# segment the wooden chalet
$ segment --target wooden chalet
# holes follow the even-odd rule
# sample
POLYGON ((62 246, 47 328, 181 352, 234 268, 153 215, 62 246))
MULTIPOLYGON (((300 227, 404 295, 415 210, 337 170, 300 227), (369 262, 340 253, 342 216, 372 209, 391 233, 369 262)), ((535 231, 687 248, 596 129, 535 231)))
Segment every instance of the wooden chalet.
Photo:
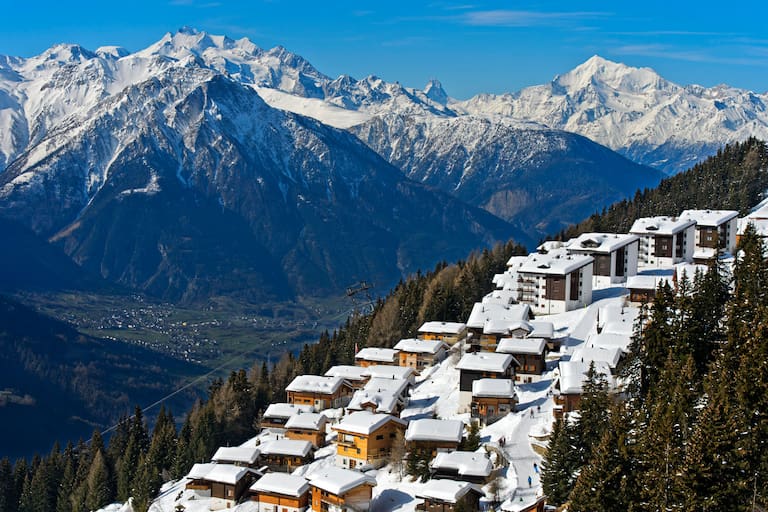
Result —
POLYGON ((509 379, 501 379, 485 378, 476 380, 472 384, 472 400, 470 409, 471 417, 480 419, 487 425, 516 410, 516 406, 518 401, 513 381, 509 379))
POLYGON ((425 340, 436 340, 441 341, 451 346, 466 337, 467 331, 466 323, 434 321, 430 321, 425 323, 418 329, 418 337, 425 340))
POLYGON ((370 373, 366 367, 347 365, 332 366, 328 371, 325 372, 324 376, 329 377, 340 377, 346 380, 350 384, 353 389, 361 389, 370 378, 370 373))
POLYGON ((444 359, 447 353, 448 345, 441 340, 415 339, 401 339, 394 347, 398 352, 399 366, 404 367, 409 367, 420 373, 424 367, 436 365, 444 359))
POLYGON ((655 300, 656 292, 659 286, 664 282, 668 282, 672 286, 672 275, 637 275, 628 278, 626 286, 629 292, 629 301, 636 304, 651 303, 655 300))
POLYGON ((219 464, 229 464, 253 468, 256 469, 259 452, 259 448, 255 447, 241 446, 236 447, 219 447, 212 458, 212 461, 219 464))
POLYGON ((350 399, 353 392, 352 386, 343 377, 330 377, 310 375, 300 375, 295 378, 286 388, 288 402, 297 405, 304 405, 313 406, 315 411, 320 411, 331 408, 338 408, 346 406, 350 399))
POLYGON ((515 358, 509 354, 480 352, 465 354, 456 366, 460 370, 459 391, 459 413, 465 413, 470 412, 472 400, 472 390, 473 382, 480 379, 515 379, 515 358))
POLYGON ((406 447, 408 451, 415 450, 429 450, 433 456, 440 452, 457 450, 462 439, 464 430, 464 422, 457 420, 423 419, 417 419, 409 422, 405 435, 406 447))
POLYGON ((543 338, 532 338, 505 338, 501 339, 496 349, 497 353, 509 354, 514 358, 518 365, 515 369, 515 377, 516 381, 526 383, 537 382, 546 369, 547 340, 543 338))
POLYGON ((363 368, 371 366, 382 365, 390 365, 395 366, 399 364, 398 351, 390 348, 366 347, 358 351, 355 357, 355 364, 363 368))
POLYGON ((472 351, 494 351, 497 344, 501 338, 514 336, 523 337, 527 335, 533 327, 528 323, 533 316, 529 304, 508 304, 476 302, 467 321, 467 325, 470 337, 469 341, 472 351))
POLYGON ((249 492, 251 496, 251 500, 257 503, 256 512, 305 512, 309 509, 310 495, 310 487, 308 482, 305 478, 282 473, 268 473, 250 487, 249 492))
POLYGON ((447 512, 457 510, 468 512, 480 512, 480 500, 484 495, 483 491, 477 486, 467 482, 439 479, 429 480, 416 494, 416 497, 422 499, 424 503, 418 504, 416 510, 430 512, 447 512))
POLYGON ((272 471, 285 472, 290 472, 300 466, 306 465, 313 461, 314 457, 314 448, 311 442, 302 440, 284 439, 263 443, 260 447, 260 463, 268 468, 272 471))
POLYGON ((364 466, 371 467, 379 467, 384 464, 390 456, 393 445, 398 439, 398 432, 404 433, 407 423, 403 420, 387 414, 372 413, 367 411, 358 411, 348 415, 339 423, 331 428, 337 432, 337 449, 336 464, 341 467, 352 469, 364 466))
POLYGON ((199 495, 221 500, 226 508, 231 507, 241 499, 251 484, 262 475, 256 471, 247 467, 228 464, 211 464, 207 470, 201 465, 194 465, 193 470, 194 476, 186 486, 187 489, 192 489, 199 495))
POLYGON ((483 485, 489 481, 493 474, 493 466, 487 454, 481 452, 459 451, 437 453, 438 454, 430 464, 430 474, 432 479, 446 479, 463 481, 483 485))
POLYGON ((321 413, 303 413, 296 414, 289 419, 285 426, 286 430, 285 436, 289 439, 293 440, 310 442, 314 448, 319 448, 325 446, 326 442, 326 426, 328 422, 326 416, 321 413))
POLYGON ((325 467, 320 470, 310 474, 309 478, 311 490, 311 506, 313 511, 356 512, 365 512, 369 510, 372 497, 372 490, 376 485, 376 479, 363 473, 337 467, 325 467))
POLYGON ((284 429, 289 418, 298 413, 310 413, 315 411, 312 405, 306 405, 287 403, 274 403, 269 405, 262 415, 259 423, 261 428, 274 429, 284 429))

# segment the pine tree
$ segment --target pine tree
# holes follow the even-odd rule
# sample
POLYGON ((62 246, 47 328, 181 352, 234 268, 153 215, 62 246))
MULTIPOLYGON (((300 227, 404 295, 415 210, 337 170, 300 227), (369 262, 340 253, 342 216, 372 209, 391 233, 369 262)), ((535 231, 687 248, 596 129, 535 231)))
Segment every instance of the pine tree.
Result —
POLYGON ((591 362, 586 375, 579 404, 579 413, 575 428, 580 466, 588 462, 602 437, 607 425, 607 413, 610 403, 607 380, 605 376, 595 370, 594 362, 591 362))
POLYGON ((146 456, 140 461, 132 487, 132 494, 134 511, 141 512, 145 512, 148 508, 152 501, 158 495, 162 481, 160 474, 155 462, 146 456))
POLYGON ((96 510, 111 502, 112 498, 110 486, 110 477, 108 467, 104 456, 101 449, 96 451, 92 460, 91 467, 86 482, 86 497, 85 501, 86 507, 90 510, 96 510))
POLYGON ((550 504, 562 505, 567 501, 575 482, 579 467, 579 460, 575 448, 575 428, 564 420, 559 420, 555 422, 549 441, 547 452, 541 464, 541 481, 543 490, 550 504))
POLYGON ((479 447, 481 442, 480 433, 480 427, 479 422, 474 420, 469 423, 467 430, 467 434, 466 438, 462 439, 461 450, 466 451, 476 451, 479 447))
POLYGON ((148 452, 151 459, 157 462, 165 479, 170 479, 171 477, 176 449, 176 432, 175 423, 170 412, 165 410, 165 406, 161 406, 153 431, 150 447, 148 452))

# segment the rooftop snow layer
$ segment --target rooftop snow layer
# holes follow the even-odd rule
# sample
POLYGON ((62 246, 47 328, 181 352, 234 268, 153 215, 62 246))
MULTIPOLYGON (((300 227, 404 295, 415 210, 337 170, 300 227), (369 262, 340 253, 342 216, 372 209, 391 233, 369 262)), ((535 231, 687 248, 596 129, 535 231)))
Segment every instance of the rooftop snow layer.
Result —
POLYGON ((484 329, 487 322, 491 320, 511 322, 522 321, 527 321, 530 317, 530 307, 526 304, 516 304, 506 305, 495 303, 490 303, 486 304, 479 302, 474 304, 473 308, 467 321, 467 327, 475 329, 484 329))
POLYGON ((358 366, 346 365, 338 365, 331 368, 323 374, 327 377, 341 377, 347 380, 354 381, 362 381, 368 379, 370 375, 368 368, 363 368, 358 366))
POLYGON ((367 484, 372 486, 376 486, 376 479, 360 472, 345 469, 331 466, 326 466, 317 471, 313 472, 308 476, 311 485, 331 493, 335 495, 340 496, 361 485, 367 484))
POLYGON ((695 221, 698 226, 713 227, 717 227, 737 217, 738 217, 738 211, 732 210, 710 210, 685 210, 680 214, 680 218, 695 221))
POLYGON ((425 340, 410 338, 401 340, 393 347, 397 350, 404 352, 428 354, 437 354, 442 349, 447 348, 446 344, 439 340, 425 340))
POLYGON ((297 413, 289 418, 285 425, 286 430, 287 429, 320 430, 327 421, 327 419, 325 415, 321 413, 297 413))
POLYGON ((455 368, 462 370, 466 370, 489 371, 499 373, 505 372, 514 361, 514 357, 508 354, 483 352, 469 353, 464 355, 455 368))
MULTIPOLYGON (((586 379, 586 375, 589 369, 589 363, 582 362, 579 360, 573 360, 569 361, 561 361, 559 364, 560 379, 559 388, 561 393, 566 394, 581 394, 583 383, 586 379)), ((605 375, 610 385, 611 381, 611 376, 610 369, 606 363, 602 362, 595 362, 595 372, 605 375)))
POLYGON ((330 377, 311 375, 299 375, 286 387, 286 391, 299 392, 306 392, 328 394, 334 393, 341 387, 344 382, 343 377, 330 377))
POLYGON ((402 425, 406 425, 405 421, 388 414, 374 413, 367 411, 357 411, 348 415, 340 422, 332 427, 333 429, 348 432, 365 435, 369 435, 391 421, 394 421, 402 425))
POLYGON ((472 395, 478 397, 488 397, 511 398, 516 396, 513 380, 509 379, 501 379, 485 378, 483 379, 479 379, 472 382, 472 395))
POLYGON ((526 354, 539 355, 543 354, 546 346, 546 340, 543 338, 533 338, 529 337, 524 339, 516 338, 502 338, 497 345, 496 350, 497 353, 508 354, 526 354))
POLYGON ((219 447, 212 458, 213 462, 220 462, 224 461, 245 463, 251 465, 255 463, 259 454, 259 449, 255 447, 245 447, 240 446, 236 447, 219 447))
POLYGON ((695 221, 688 219, 683 219, 675 217, 658 216, 638 219, 634 222, 630 230, 630 234, 659 235, 672 235, 680 232, 691 226, 695 225, 695 221))
POLYGON ((301 405, 285 403, 273 403, 268 406, 263 415, 263 418, 282 418, 286 419, 289 418, 298 412, 306 413, 315 411, 313 407, 309 405, 301 405))
POLYGON ((261 453, 264 455, 283 455, 303 457, 307 457, 312 449, 312 444, 308 441, 285 439, 281 439, 261 444, 261 453))
POLYGON ((414 379, 415 372, 412 368, 407 367, 380 365, 366 367, 372 379, 379 378, 386 379, 405 380, 410 382, 414 379))
POLYGON ((451 322, 430 321, 424 323, 418 330, 419 333, 431 333, 449 335, 457 335, 467 328, 465 323, 451 322))
POLYGON ((544 254, 540 253, 534 253, 529 256, 525 264, 518 268, 518 273, 557 275, 565 275, 587 265, 591 264, 594 260, 591 256, 578 254, 568 254, 565 249, 557 249, 544 254))
POLYGON ((582 346, 576 349, 575 349, 571 358, 572 361, 580 361, 586 364, 593 362, 602 362, 607 364, 611 369, 615 369, 620 359, 623 352, 621 348, 617 347, 601 347, 597 346, 593 347, 587 346, 582 346))
POLYGON ((462 421, 456 420, 422 419, 418 419, 410 422, 407 428, 405 438, 408 441, 419 441, 460 442, 464 431, 464 425, 462 421))
POLYGON ((635 275, 627 278, 626 288, 630 289, 651 290, 656 290, 661 283, 666 282, 671 285, 672 275, 635 275))
POLYGON ((379 413, 391 414, 395 414, 398 404, 404 403, 401 394, 393 390, 389 389, 373 390, 362 389, 357 391, 353 396, 350 402, 347 406, 347 410, 353 410, 362 411, 370 404, 375 406, 375 411, 379 413))
POLYGON ((355 359, 359 359, 368 361, 383 362, 395 362, 399 351, 397 350, 386 348, 367 347, 362 349, 355 355, 355 359))
POLYGON ((204 478, 213 468, 217 464, 213 463, 195 463, 189 472, 186 476, 186 478, 195 480, 204 478))
POLYGON ((567 242, 567 251, 598 253, 610 253, 639 240, 638 236, 630 234, 598 233, 585 233, 577 237, 572 239, 567 242))
POLYGON ((490 460, 486 454, 482 453, 466 451, 455 451, 451 452, 444 452, 438 453, 434 460, 429 465, 434 469, 453 470, 457 471, 459 476, 481 476, 486 477, 490 475, 492 471, 492 465, 490 460))
POLYGON ((266 474, 250 487, 250 490, 260 492, 278 494, 286 496, 299 497, 306 493, 309 489, 309 484, 305 478, 282 473, 275 472, 266 474))
POLYGON ((205 480, 209 481, 234 485, 247 473, 250 471, 248 468, 229 464, 215 464, 213 468, 203 477, 205 480))
POLYGON ((467 482, 458 481, 443 479, 432 479, 425 483, 421 489, 416 493, 416 497, 433 499, 450 503, 455 503, 473 489, 477 489, 477 487, 467 482))

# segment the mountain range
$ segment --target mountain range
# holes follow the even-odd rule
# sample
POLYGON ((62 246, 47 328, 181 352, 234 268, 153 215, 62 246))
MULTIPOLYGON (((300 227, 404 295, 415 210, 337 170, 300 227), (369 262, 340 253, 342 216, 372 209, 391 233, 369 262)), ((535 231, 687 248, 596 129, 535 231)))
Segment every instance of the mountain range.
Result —
POLYGON ((458 259, 472 249, 512 237, 529 243, 645 186, 657 184, 664 171, 674 171, 735 137, 766 129, 765 97, 727 87, 714 90, 670 84, 648 70, 638 70, 595 57, 549 84, 502 96, 481 95, 466 101, 451 99, 436 80, 420 91, 373 77, 326 77, 303 58, 279 46, 265 51, 246 39, 235 40, 185 28, 136 53, 114 46, 90 51, 76 45, 57 45, 29 59, 0 56, 0 215, 26 226, 85 269, 110 281, 172 300, 193 301, 220 293, 254 300, 336 292, 352 281, 364 279, 389 284, 402 275, 444 259, 458 259))

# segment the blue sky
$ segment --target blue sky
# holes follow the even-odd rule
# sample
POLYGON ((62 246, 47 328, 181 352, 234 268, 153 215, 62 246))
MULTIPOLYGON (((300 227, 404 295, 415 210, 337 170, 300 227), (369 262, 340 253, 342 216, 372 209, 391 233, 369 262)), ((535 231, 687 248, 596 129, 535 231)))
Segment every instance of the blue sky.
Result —
POLYGON ((318 69, 331 77, 346 73, 358 78, 371 74, 419 88, 432 78, 440 79, 450 96, 465 98, 481 92, 501 93, 548 81, 596 54, 631 65, 652 67, 664 77, 681 84, 695 83, 708 86, 724 83, 760 92, 768 92, 768 2, 728 3, 657 1, 629 2, 565 1, 436 1, 339 2, 194 0, 135 0, 128 2, 62 2, 2 0, 0 27, 0 55, 31 56, 58 42, 78 43, 92 50, 102 45, 121 45, 134 52, 185 25, 235 38, 247 37, 261 47, 283 46, 309 59, 318 69))

